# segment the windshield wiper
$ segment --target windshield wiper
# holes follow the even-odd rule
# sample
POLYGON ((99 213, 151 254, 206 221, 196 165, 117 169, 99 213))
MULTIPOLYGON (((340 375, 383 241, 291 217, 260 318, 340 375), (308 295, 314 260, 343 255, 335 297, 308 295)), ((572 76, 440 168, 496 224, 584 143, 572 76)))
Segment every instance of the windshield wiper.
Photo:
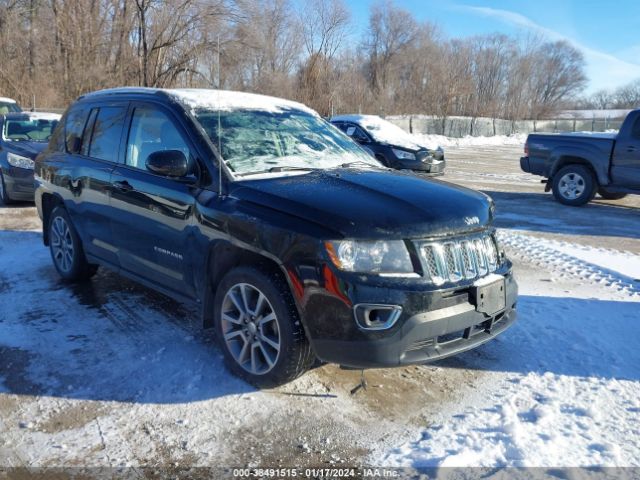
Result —
POLYGON ((256 175, 266 173, 270 173, 290 171, 308 171, 317 170, 317 168, 309 167, 285 166, 275 166, 266 170, 260 171, 244 172, 234 174, 237 176, 243 176, 256 175))
POLYGON ((361 160, 357 160, 359 161, 355 161, 341 164, 340 167, 343 168, 347 168, 355 166, 365 166, 371 168, 376 168, 377 166, 361 160))
POLYGON ((316 168, 310 167, 285 166, 274 166, 276 167, 272 167, 267 171, 270 172, 280 172, 287 171, 306 170, 316 170, 316 168))

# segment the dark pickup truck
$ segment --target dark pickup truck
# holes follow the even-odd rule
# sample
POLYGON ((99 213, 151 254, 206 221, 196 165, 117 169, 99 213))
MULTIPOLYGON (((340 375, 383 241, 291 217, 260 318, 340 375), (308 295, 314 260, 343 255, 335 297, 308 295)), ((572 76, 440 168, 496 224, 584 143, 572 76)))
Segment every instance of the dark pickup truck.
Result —
POLYGON ((610 133, 591 134, 587 133, 549 134, 529 134, 525 147, 525 156, 520 159, 522 171, 542 176, 547 178, 545 191, 552 190, 555 198, 561 203, 576 206, 584 205, 594 198, 596 192, 606 199, 619 199, 630 193, 640 194, 640 108, 629 113, 618 134, 610 133))

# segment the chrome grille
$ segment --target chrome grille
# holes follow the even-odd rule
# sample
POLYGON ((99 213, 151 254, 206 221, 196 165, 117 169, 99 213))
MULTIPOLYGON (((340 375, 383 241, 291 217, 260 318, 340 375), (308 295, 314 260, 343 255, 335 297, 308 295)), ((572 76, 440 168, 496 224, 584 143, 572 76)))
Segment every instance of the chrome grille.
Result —
POLYGON ((425 272, 435 285, 441 285, 445 283, 456 283, 462 280, 471 280, 482 277, 495 271, 498 266, 498 254, 496 242, 491 233, 477 236, 439 242, 420 242, 418 246, 425 272))

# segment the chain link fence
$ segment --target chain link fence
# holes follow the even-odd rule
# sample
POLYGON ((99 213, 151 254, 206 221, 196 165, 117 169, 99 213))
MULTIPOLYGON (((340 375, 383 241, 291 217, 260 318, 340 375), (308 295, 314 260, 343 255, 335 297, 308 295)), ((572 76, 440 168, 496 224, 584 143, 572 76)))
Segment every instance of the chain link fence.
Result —
POLYGON ((457 138, 468 136, 488 136, 536 133, 575 132, 602 132, 619 129, 624 119, 595 118, 591 119, 555 119, 514 121, 501 119, 461 117, 449 117, 421 116, 390 116, 385 118, 408 132, 419 134, 434 134, 457 138))

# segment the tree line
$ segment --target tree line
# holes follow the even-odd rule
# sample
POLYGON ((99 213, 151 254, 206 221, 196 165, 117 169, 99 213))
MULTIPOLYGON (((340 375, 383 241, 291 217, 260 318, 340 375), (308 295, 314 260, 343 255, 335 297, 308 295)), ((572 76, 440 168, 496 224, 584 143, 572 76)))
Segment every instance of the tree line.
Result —
POLYGON ((615 89, 606 89, 600 90, 585 98, 579 99, 576 103, 575 108, 580 109, 629 109, 640 108, 640 79, 638 79, 615 89))
POLYGON ((455 115, 512 119, 538 119, 550 114, 581 93, 586 83, 583 55, 565 41, 550 41, 538 36, 517 37, 498 34, 450 39, 433 23, 421 21, 389 0, 382 0, 371 6, 367 26, 362 34, 355 34, 356 24, 344 0, 184 0, 0 0, 0 93, 29 106, 35 101, 38 107, 61 107, 87 91, 123 85, 166 87, 208 87, 250 91, 299 100, 325 115, 341 112, 384 114, 429 114, 444 118, 455 115))

